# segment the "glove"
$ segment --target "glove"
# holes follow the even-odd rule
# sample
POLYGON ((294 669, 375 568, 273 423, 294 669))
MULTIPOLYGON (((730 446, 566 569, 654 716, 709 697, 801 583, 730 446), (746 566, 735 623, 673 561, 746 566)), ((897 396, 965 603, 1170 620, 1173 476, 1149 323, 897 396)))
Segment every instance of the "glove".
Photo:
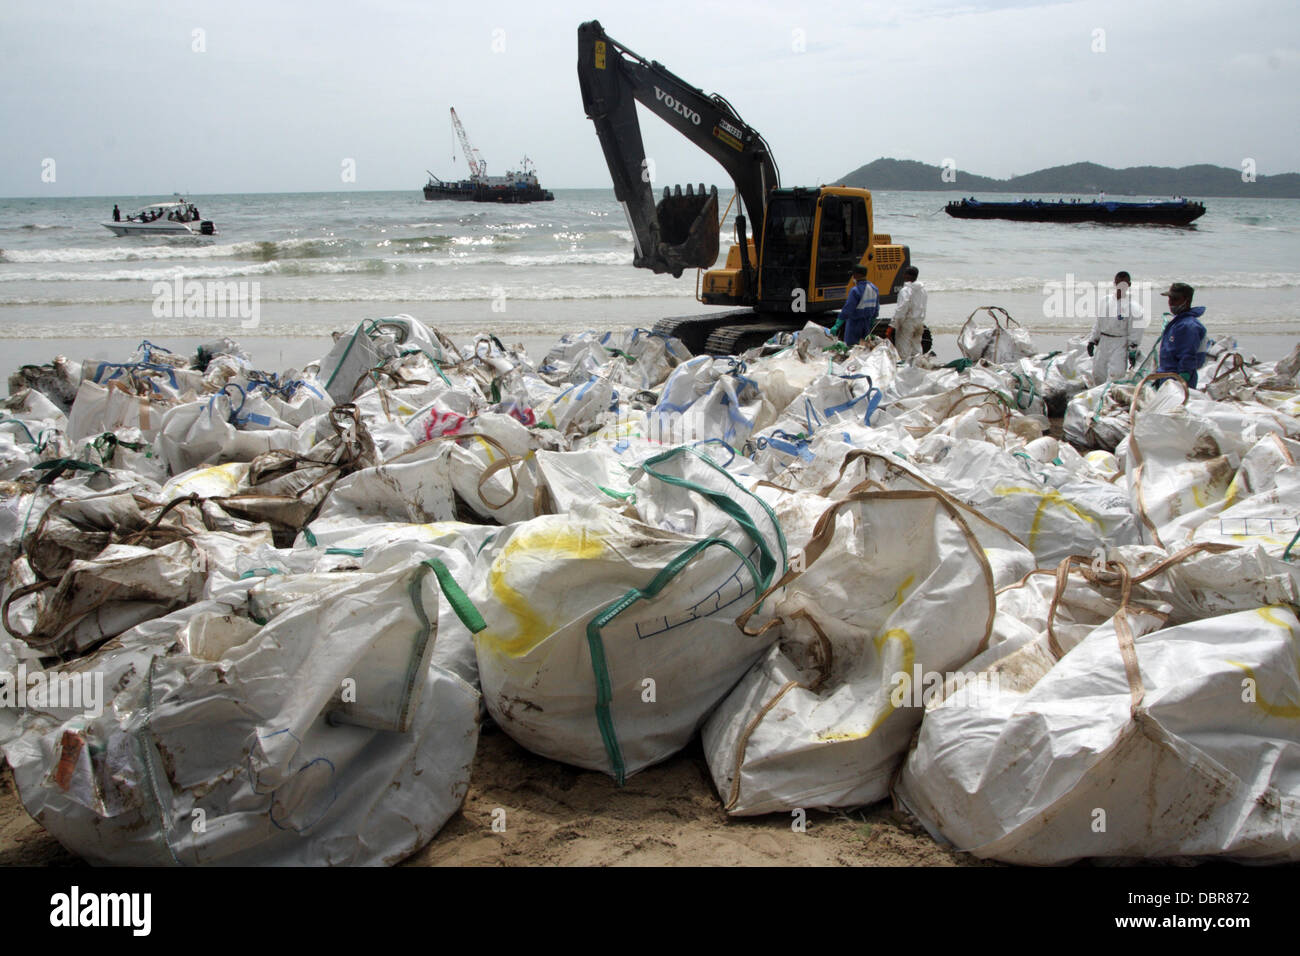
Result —
POLYGON ((1096 347, 1096 342, 1089 342, 1087 345, 1087 353, 1090 357, 1094 355, 1096 347))
POLYGON ((1128 353, 1128 362, 1130 366, 1136 365, 1140 359, 1140 352, 1136 349, 1130 349, 1128 353))
POLYGON ((843 328, 844 323, 842 319, 835 322, 829 330, 829 333, 834 336, 838 336, 843 328))
POLYGON ((1177 373, 1180 378, 1186 383, 1190 386, 1191 373, 1189 372, 1182 371, 1177 373))

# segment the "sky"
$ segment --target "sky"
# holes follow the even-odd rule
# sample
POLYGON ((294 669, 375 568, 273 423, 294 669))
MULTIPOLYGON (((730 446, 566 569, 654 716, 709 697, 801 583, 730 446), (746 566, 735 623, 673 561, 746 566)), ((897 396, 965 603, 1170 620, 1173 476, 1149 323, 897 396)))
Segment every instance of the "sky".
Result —
MULTIPOLYGON (((825 184, 880 156, 918 160, 1000 178, 1082 160, 1110 166, 1213 164, 1238 168, 1251 159, 1260 175, 1300 170, 1300 4, 1292 0, 1087 0, 1047 3, 970 0, 919 0, 909 3, 742 0, 678 2, 526 2, 194 0, 0 0, 0 196, 109 196, 420 188, 430 170, 446 179, 467 174, 447 116, 453 106, 494 175, 514 168, 527 153, 547 188, 610 187, 610 176, 578 91, 576 30, 583 20, 599 19, 609 36, 706 91, 723 94, 771 145, 786 186, 825 184)), ((642 124, 657 183, 725 183, 723 170, 662 122, 643 111, 642 124)))

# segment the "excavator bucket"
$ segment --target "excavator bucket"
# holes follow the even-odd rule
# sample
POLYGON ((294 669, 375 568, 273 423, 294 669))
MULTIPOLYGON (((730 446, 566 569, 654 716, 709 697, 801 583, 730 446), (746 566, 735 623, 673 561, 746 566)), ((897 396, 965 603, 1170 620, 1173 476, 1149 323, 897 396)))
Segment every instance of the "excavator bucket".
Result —
POLYGON ((664 195, 656 207, 660 239, 658 251, 660 257, 673 275, 678 277, 686 268, 707 268, 713 265, 718 257, 720 224, 718 217, 718 195, 716 185, 707 191, 701 183, 697 193, 689 183, 684 194, 679 184, 673 193, 665 186, 664 195))

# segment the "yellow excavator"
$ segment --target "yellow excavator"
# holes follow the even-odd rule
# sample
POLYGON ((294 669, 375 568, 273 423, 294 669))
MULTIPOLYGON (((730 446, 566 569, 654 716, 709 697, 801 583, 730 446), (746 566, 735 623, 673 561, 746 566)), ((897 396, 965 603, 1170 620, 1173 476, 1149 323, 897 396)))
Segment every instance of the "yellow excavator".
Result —
POLYGON ((909 248, 874 230, 871 192, 865 189, 835 186, 781 188, 777 165, 766 142, 723 97, 695 88, 656 62, 646 60, 607 35, 597 20, 578 27, 578 78, 586 115, 592 120, 613 180, 616 197, 623 206, 634 238, 634 266, 679 277, 688 268, 708 269, 699 285, 698 300, 711 305, 739 307, 712 314, 662 318, 654 330, 679 337, 694 353, 735 354, 763 343, 775 333, 802 328, 810 317, 828 325, 847 299, 853 266, 863 264, 883 303, 895 302, 910 260, 909 248), (678 185, 656 203, 635 104, 639 102, 718 161, 731 177, 742 206, 735 217, 736 236, 723 268, 712 268, 719 254, 718 189, 678 185), (754 236, 747 235, 747 220, 755 224, 754 236))

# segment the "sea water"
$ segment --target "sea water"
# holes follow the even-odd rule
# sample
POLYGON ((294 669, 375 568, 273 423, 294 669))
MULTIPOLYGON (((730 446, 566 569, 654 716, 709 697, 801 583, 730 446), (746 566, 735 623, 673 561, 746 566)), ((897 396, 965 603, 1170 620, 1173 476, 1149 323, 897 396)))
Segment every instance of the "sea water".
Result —
MULTIPOLYGON (((219 230, 215 237, 115 237, 103 226, 116 202, 125 214, 162 197, 0 199, 0 339, 25 361, 48 360, 49 346, 84 340, 86 357, 114 346, 111 340, 180 337, 188 341, 230 334, 256 350, 257 340, 322 337, 369 317, 405 312, 454 336, 483 332, 537 340, 587 328, 649 326, 660 316, 709 310, 695 301, 696 273, 677 278, 632 268, 633 235, 611 189, 555 190, 556 201, 508 206, 425 199, 414 189, 405 191, 186 196, 219 230), (247 321, 251 312, 190 314, 158 305, 183 283, 220 283, 257 296, 256 323, 247 321)), ((941 211, 956 193, 875 191, 875 229, 906 245, 929 293, 929 324, 936 333, 940 355, 956 352, 951 336, 977 306, 999 305, 1047 341, 1059 342, 1090 329, 1087 289, 1105 290, 1118 269, 1130 271, 1139 297, 1145 292, 1157 322, 1165 302, 1156 294, 1174 280, 1193 284, 1211 334, 1275 347, 1300 335, 1300 200, 1206 198, 1207 213, 1191 228, 956 220, 941 211)), ((723 255, 733 231, 734 206, 723 228, 723 255)))

